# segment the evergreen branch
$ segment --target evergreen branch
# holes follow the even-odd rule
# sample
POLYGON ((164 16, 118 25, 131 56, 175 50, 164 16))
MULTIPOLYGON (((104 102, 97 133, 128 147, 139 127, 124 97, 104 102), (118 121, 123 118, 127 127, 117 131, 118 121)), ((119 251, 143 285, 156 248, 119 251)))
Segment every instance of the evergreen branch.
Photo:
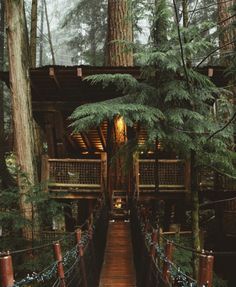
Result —
POLYGON ((214 137, 214 136, 222 131, 226 128, 233 122, 236 117, 236 111, 231 118, 229 120, 224 126, 217 130, 207 138, 207 141, 214 137))
MULTIPOLYGON (((188 88, 189 92, 190 90, 190 84, 187 70, 184 58, 184 54, 182 42, 180 31, 180 28, 179 23, 178 21, 177 26, 178 36, 179 42, 181 53, 181 58, 185 74, 187 84, 188 88)), ((174 7, 176 18, 177 20, 178 18, 178 12, 175 0, 173 0, 174 7)))
POLYGON ((196 67, 197 68, 203 63, 204 63, 206 59, 207 59, 213 54, 219 50, 221 50, 223 48, 227 47, 227 46, 232 44, 236 42, 236 40, 234 40, 232 41, 227 43, 223 45, 216 48, 212 51, 206 56, 202 60, 196 67))

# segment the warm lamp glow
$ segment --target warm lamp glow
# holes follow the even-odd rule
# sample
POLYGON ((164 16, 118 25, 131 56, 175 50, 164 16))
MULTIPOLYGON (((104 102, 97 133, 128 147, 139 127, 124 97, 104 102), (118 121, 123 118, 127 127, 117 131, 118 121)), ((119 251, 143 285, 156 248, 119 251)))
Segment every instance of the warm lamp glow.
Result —
POLYGON ((126 140, 126 125, 124 120, 122 116, 117 116, 115 120, 115 129, 116 139, 117 143, 124 143, 126 140))
POLYGON ((125 128, 125 123, 123 117, 118 117, 116 122, 118 131, 123 132, 125 128))

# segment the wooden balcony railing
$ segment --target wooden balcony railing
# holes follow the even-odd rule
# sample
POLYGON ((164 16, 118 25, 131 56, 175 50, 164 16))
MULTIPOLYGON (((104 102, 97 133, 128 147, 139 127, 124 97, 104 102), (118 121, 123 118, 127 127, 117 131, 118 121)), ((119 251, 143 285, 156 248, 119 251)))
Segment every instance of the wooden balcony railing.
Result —
POLYGON ((106 167, 106 163, 101 159, 53 159, 45 158, 43 164, 43 172, 42 174, 43 180, 47 185, 47 189, 52 192, 70 191, 73 192, 103 192, 105 188, 106 167))
POLYGON ((136 183, 138 192, 150 191, 154 191, 158 181, 158 187, 160 191, 187 191, 189 188, 189 172, 188 174, 189 169, 187 164, 184 160, 170 159, 162 159, 158 160, 158 165, 154 159, 141 159, 137 161, 136 174, 136 183))

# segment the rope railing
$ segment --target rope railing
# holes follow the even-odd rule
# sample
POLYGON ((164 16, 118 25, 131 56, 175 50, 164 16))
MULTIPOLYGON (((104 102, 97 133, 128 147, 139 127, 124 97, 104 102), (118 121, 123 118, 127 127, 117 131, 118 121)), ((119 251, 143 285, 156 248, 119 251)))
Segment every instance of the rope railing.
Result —
POLYGON ((0 267, 1 287, 7 287, 45 286, 60 287, 70 287, 74 286, 89 287, 97 286, 98 283, 100 270, 102 265, 105 246, 106 233, 108 222, 107 212, 104 200, 99 199, 95 207, 93 212, 81 227, 71 234, 56 241, 53 241, 47 244, 37 246, 32 248, 10 251, 0 254, 0 267), (51 254, 53 250, 54 257, 54 261, 42 270, 31 274, 27 274, 23 279, 17 280, 14 279, 13 260, 14 255, 23 254, 28 255, 36 250, 44 252, 46 247, 51 247, 51 254), (63 256, 61 248, 61 243, 71 238, 74 237, 75 242, 72 248, 68 249, 63 256))
POLYGON ((207 254, 203 252, 195 253, 198 257, 199 261, 199 272, 197 280, 194 279, 191 274, 183 270, 183 268, 178 263, 174 262, 174 249, 177 250, 181 245, 179 246, 161 235, 158 229, 153 228, 138 206, 134 203, 132 208, 131 217, 131 223, 134 251, 134 260, 136 268, 137 280, 137 286, 148 287, 160 286, 183 287, 212 287, 213 273, 213 262, 214 258, 211 254, 207 254))

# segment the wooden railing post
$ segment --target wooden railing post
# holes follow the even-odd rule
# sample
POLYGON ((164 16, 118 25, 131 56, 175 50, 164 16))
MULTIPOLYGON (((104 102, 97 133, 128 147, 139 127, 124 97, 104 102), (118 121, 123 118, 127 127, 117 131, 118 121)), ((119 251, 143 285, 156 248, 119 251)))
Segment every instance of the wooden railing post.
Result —
POLYGON ((76 232, 76 236, 78 251, 78 253, 80 257, 81 268, 83 284, 84 287, 88 287, 87 277, 85 264, 84 259, 84 249, 81 243, 82 236, 82 232, 81 229, 78 229, 76 232))
POLYGON ((1 282, 1 286, 4 287, 13 287, 14 285, 14 278, 13 271, 12 258, 10 255, 6 255, 6 256, 0 258, 0 268, 1 282))
POLYGON ((45 184, 45 188, 44 191, 48 191, 48 187, 49 175, 49 160, 48 162, 49 158, 48 155, 44 154, 46 155, 42 155, 41 173, 41 183, 45 184))
POLYGON ((61 247, 59 242, 57 242, 53 244, 54 254, 55 258, 57 261, 57 270, 58 276, 60 280, 60 287, 66 287, 65 278, 63 263, 62 253, 61 251, 61 247))
POLYGON ((150 250, 149 251, 149 264, 147 272, 147 279, 145 283, 145 286, 148 287, 150 286, 152 275, 153 262, 155 259, 156 250, 157 238, 157 230, 153 230, 152 234, 150 250))
POLYGON ((107 153, 103 152, 101 154, 101 192, 105 193, 107 196, 108 188, 108 179, 107 162, 107 153))
POLYGON ((173 243, 168 241, 166 244, 165 252, 165 256, 167 261, 164 261, 163 264, 163 271, 162 275, 163 277, 163 281, 167 283, 169 279, 169 261, 172 261, 173 253, 173 243))
POLYGON ((210 255, 201 255, 199 261, 199 269, 198 282, 198 286, 201 287, 205 286, 210 287, 212 287, 213 273, 213 267, 214 257, 210 255))

